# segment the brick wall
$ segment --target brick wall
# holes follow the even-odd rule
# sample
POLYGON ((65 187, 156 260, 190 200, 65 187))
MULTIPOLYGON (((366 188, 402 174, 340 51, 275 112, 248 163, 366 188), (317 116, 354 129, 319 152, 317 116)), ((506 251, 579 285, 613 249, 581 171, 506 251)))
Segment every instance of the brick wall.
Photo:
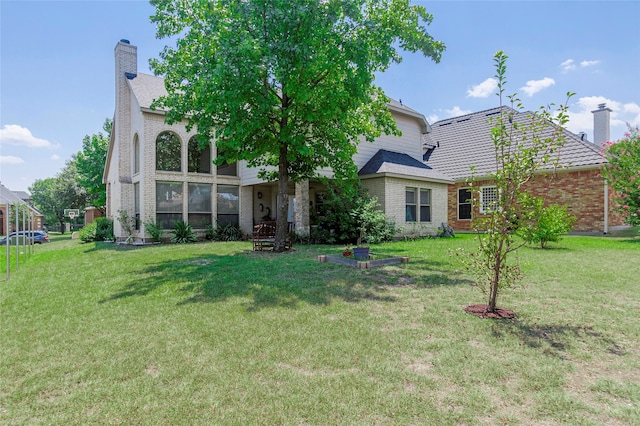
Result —
MULTIPOLYGON (((540 175, 526 185, 525 189, 535 196, 544 197, 546 205, 554 204, 567 205, 569 212, 578 218, 573 228, 573 232, 603 233, 605 229, 605 194, 604 183, 597 168, 592 170, 561 171, 553 175, 540 175)), ((457 193, 458 189, 469 187, 466 183, 460 182, 448 187, 448 201, 449 205, 448 216, 449 224, 454 230, 463 231, 471 229, 471 221, 458 219, 458 198, 457 193)), ((623 224, 620 215, 612 210, 612 194, 609 194, 609 212, 608 223, 609 227, 623 224)), ((478 185, 491 185, 490 181, 478 181, 478 185)))

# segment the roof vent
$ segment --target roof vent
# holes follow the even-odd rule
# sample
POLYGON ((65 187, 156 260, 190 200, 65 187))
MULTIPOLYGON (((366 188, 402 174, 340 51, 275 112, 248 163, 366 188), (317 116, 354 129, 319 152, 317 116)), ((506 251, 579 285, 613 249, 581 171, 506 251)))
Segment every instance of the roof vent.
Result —
POLYGON ((585 140, 587 135, 586 132, 580 132, 579 135, 581 141, 584 141, 585 140))
POLYGON ((126 44, 130 44, 130 41, 126 39, 121 39, 120 42, 126 44))
POLYGON ((601 109, 605 109, 606 105, 606 103, 600 103, 602 104, 598 104, 598 109, 603 110, 601 109))

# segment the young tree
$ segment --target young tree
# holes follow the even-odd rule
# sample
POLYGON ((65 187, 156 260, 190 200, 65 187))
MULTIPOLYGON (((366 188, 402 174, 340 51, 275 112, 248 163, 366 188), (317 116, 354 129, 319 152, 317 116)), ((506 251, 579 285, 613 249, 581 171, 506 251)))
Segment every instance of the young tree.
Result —
POLYGON ((422 6, 410 4, 410 0, 216 0, 205 2, 194 0, 151 0, 157 11, 151 20, 157 23, 157 37, 177 37, 176 48, 165 47, 159 59, 151 62, 154 71, 164 76, 168 95, 154 104, 167 110, 166 119, 171 123, 187 119, 189 128, 196 125, 201 145, 215 139, 218 152, 216 164, 245 160, 249 166, 261 168, 261 177, 278 181, 276 251, 284 251, 287 228, 288 183, 314 177, 318 169, 330 167, 338 179, 354 177, 357 171, 352 159, 358 140, 372 141, 382 133, 399 134, 387 106, 388 99, 374 83, 375 73, 386 70, 392 62, 401 62, 398 48, 411 52, 419 52, 438 63, 445 44, 433 39, 425 30, 433 18, 422 6))
POLYGON ((638 127, 633 128, 629 126, 629 131, 625 134, 623 138, 616 142, 608 142, 604 144, 603 152, 608 162, 603 165, 602 170, 602 175, 615 192, 616 197, 617 207, 623 214, 627 223, 634 226, 640 225, 640 131, 638 127))
MULTIPOLYGON (((495 171, 489 174, 488 180, 495 183, 495 197, 489 204, 482 196, 482 188, 474 184, 475 176, 471 179, 474 212, 484 211, 484 214, 474 215, 473 226, 478 233, 479 250, 467 258, 469 270, 476 274, 476 281, 488 295, 487 312, 495 313, 499 289, 514 284, 521 276, 519 265, 510 261, 510 254, 527 243, 516 237, 518 229, 536 219, 535 199, 524 190, 524 186, 542 169, 556 168, 559 161, 558 153, 564 142, 563 126, 568 122, 566 102, 554 112, 542 107, 536 113, 515 114, 524 108, 516 94, 506 96, 512 107, 504 106, 507 55, 500 51, 494 55, 501 111, 492 121, 491 139, 495 150, 495 171)), ((573 94, 567 93, 568 100, 573 94)))
POLYGON ((112 126, 112 120, 107 118, 104 123, 103 127, 104 133, 100 132, 91 136, 86 135, 83 140, 83 149, 77 155, 76 165, 78 173, 79 183, 85 188, 87 195, 87 202, 97 208, 103 209, 106 204, 106 185, 102 181, 112 126))

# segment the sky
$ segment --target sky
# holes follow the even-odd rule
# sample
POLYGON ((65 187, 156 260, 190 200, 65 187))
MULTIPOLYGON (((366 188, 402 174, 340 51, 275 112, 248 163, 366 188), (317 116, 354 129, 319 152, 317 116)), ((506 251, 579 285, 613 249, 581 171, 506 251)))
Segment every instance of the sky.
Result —
MULTIPOLYGON (((623 138, 628 124, 640 126, 640 1, 412 1, 426 7, 434 20, 427 28, 431 36, 445 43, 446 49, 439 64, 420 55, 403 52, 403 61, 376 76, 376 83, 391 97, 420 112, 431 122, 497 107, 493 54, 502 49, 507 56, 507 94, 517 93, 526 109, 534 111, 542 106, 565 103, 567 91, 577 93, 569 101, 570 121, 566 127, 575 133, 586 132, 588 140, 593 140, 593 110, 603 102, 611 109, 611 141, 623 138)), ((0 0, 0 182, 11 190, 26 191, 37 180, 56 176, 73 154, 81 150, 84 136, 101 132, 105 118, 113 118, 115 94, 114 57, 113 50, 119 39, 127 39, 138 48, 138 72, 152 74, 148 59, 155 58, 169 41, 155 38, 155 25, 149 21, 154 9, 148 2, 139 0, 117 1, 60 1, 0 0)))

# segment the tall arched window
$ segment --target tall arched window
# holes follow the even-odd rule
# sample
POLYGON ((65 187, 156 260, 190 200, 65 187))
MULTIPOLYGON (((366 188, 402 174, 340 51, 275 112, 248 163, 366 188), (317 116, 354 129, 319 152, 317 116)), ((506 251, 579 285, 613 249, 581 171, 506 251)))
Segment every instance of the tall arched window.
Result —
POLYGON ((181 171, 181 143, 179 137, 173 132, 166 131, 159 134, 156 140, 156 170, 165 171, 181 171))
POLYGON ((140 172, 140 146, 139 141, 138 134, 134 134, 133 149, 133 173, 136 174, 140 172))
POLYGON ((200 147, 196 136, 193 136, 188 143, 188 173, 211 173, 211 149, 209 144, 204 148, 200 147))

